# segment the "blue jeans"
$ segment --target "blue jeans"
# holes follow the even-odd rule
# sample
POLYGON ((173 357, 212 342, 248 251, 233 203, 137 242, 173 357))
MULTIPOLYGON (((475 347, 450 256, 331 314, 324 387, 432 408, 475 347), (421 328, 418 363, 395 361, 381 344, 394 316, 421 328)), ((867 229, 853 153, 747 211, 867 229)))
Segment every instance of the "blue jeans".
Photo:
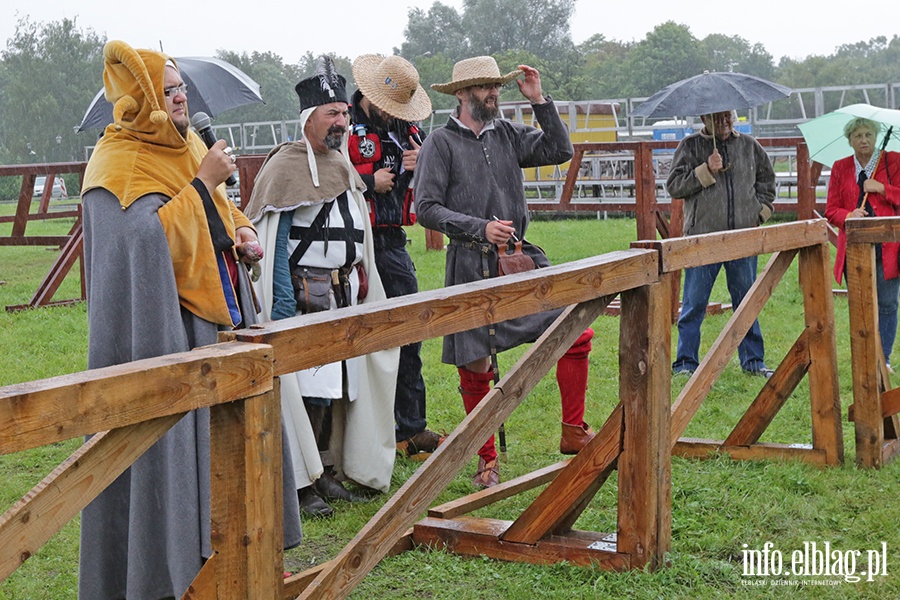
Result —
MULTIPOLYGON (((724 266, 728 288, 731 298, 733 309, 737 309, 756 277, 757 267, 757 256, 685 269, 682 306, 678 324, 678 337, 676 358, 673 364, 673 370, 678 371, 684 369, 692 371, 699 366, 700 329, 706 314, 709 298, 720 269, 724 266)), ((756 371, 766 368, 764 360, 764 344, 758 320, 756 320, 738 347, 738 353, 742 368, 746 371, 756 371)))
POLYGON ((882 347, 886 362, 890 365, 890 359, 897 331, 898 321, 898 294, 900 294, 900 277, 892 279, 885 279, 880 244, 876 248, 876 285, 879 321, 879 331, 882 347))

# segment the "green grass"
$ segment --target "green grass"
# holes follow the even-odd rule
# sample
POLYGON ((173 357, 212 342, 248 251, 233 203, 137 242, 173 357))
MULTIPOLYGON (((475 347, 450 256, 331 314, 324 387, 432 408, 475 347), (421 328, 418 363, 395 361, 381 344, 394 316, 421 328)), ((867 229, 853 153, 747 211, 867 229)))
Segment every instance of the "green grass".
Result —
MULTIPOLYGON (((897 501, 900 467, 896 462, 879 471, 860 471, 854 465, 854 432, 845 414, 852 397, 847 307, 845 298, 834 298, 846 458, 846 466, 822 469, 795 462, 733 462, 723 457, 705 461, 672 459, 672 549, 669 567, 655 572, 612 573, 567 565, 537 566, 462 557, 439 551, 413 551, 382 561, 353 593, 352 598, 516 599, 523 598, 779 598, 787 591, 781 587, 744 585, 754 578, 742 577, 744 544, 759 550, 768 540, 789 559, 805 542, 828 543, 841 551, 874 549, 887 542, 889 575, 873 582, 845 583, 834 586, 790 586, 797 598, 900 598, 900 583, 894 572, 898 564, 900 505, 897 501)), ((84 305, 7 314, 0 310, 0 345, 8 359, 0 363, 0 386, 84 369, 87 337, 84 305)), ((559 409, 558 393, 551 373, 507 421, 508 461, 502 464, 502 477, 510 478, 558 461, 559 409)), ((73 598, 77 587, 78 524, 77 518, 0 586, 0 599, 44 599, 73 598)), ((636 227, 633 219, 536 221, 527 235, 557 263, 624 248, 634 239, 636 227)), ((304 521, 305 543, 285 555, 286 566, 295 572, 333 558, 390 496, 386 495, 366 504, 336 504, 337 516, 329 521, 304 521)), ((761 379, 744 376, 735 357, 691 423, 685 435, 723 439, 763 384, 761 379)), ((618 318, 602 316, 594 324, 596 335, 591 356, 587 417, 593 425, 601 424, 617 400, 618 318)), ((799 334, 803 319, 795 262, 760 317, 770 366, 776 366, 799 334)), ((440 338, 423 344, 429 427, 450 432, 464 417, 455 368, 440 363, 440 338)), ((81 442, 75 440, 0 458, 3 506, 11 506, 81 442)), ((40 248, 4 248, 0 305, 22 304, 31 297, 57 253, 40 248)), ((787 403, 762 439, 775 442, 810 443, 808 387, 804 381, 787 403)), ((576 529, 611 532, 616 528, 616 475, 606 483, 576 524, 576 529)), ((425 251, 422 229, 412 228, 410 249, 418 271, 422 291, 442 286, 444 253, 425 251)), ((474 515, 514 520, 540 490, 534 490, 477 511, 474 515)), ((473 459, 437 499, 438 504, 469 493, 473 459)), ((704 326, 703 349, 709 348, 729 314, 709 317, 704 326)), ((390 491, 395 491, 421 464, 398 459, 390 491)), ((56 298, 70 298, 78 294, 78 279, 72 274, 56 298)), ((712 294, 715 301, 729 302, 723 275, 712 294)), ((524 348, 501 355, 501 369, 508 369, 524 348)), ((673 398, 686 380, 675 378, 673 398)), ((52 229, 54 224, 29 224, 29 234, 40 225, 52 229)), ((71 223, 54 225, 65 230, 71 223)))

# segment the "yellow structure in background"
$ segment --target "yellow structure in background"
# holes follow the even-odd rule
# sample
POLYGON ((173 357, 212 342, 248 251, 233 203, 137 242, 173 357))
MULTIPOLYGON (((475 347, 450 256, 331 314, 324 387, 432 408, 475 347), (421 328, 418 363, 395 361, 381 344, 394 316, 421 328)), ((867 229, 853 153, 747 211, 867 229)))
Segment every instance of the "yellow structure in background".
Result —
MULTIPOLYGON (((556 101, 557 108, 563 121, 568 125, 572 143, 583 143, 613 142, 618 141, 616 130, 618 121, 619 104, 584 101, 572 102, 556 101)), ((517 122, 538 127, 530 104, 526 102, 519 103, 502 103, 500 107, 504 118, 517 122)), ((557 166, 524 169, 525 181, 558 181, 565 178, 571 163, 567 162, 557 166)))

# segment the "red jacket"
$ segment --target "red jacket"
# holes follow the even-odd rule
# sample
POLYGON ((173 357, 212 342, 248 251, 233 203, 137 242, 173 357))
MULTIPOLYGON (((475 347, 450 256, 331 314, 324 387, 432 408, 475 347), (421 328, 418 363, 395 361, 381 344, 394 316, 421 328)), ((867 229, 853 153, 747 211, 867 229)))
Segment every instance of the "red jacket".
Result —
MULTIPOLYGON (((854 157, 852 155, 834 163, 828 187, 825 216, 829 223, 839 228, 838 243, 834 269, 834 275, 837 282, 841 283, 845 265, 847 239, 844 224, 848 214, 858 206, 859 192, 854 157)), ((885 195, 870 193, 867 198, 877 217, 900 216, 900 152, 886 152, 879 162, 873 178, 885 185, 885 195), (891 182, 889 185, 885 163, 887 159, 891 182)), ((898 264, 899 242, 882 243, 882 258, 886 279, 898 278, 900 271, 898 264)))

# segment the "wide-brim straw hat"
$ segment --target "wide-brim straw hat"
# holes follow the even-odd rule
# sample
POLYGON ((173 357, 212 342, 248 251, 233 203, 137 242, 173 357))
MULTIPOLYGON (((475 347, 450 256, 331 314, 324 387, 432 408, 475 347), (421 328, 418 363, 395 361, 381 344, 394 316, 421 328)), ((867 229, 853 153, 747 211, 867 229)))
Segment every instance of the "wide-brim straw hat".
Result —
POLYGON ((427 93, 419 83, 419 74, 410 62, 399 56, 387 56, 370 54, 359 56, 352 65, 353 76, 362 94, 380 110, 395 118, 411 122, 424 120, 431 115, 432 105, 427 93))
POLYGON ((504 75, 500 74, 499 68, 494 58, 490 56, 478 56, 459 61, 454 65, 451 82, 441 84, 432 84, 431 88, 441 93, 452 95, 458 90, 471 86, 492 83, 503 85, 515 78, 522 72, 518 69, 504 75))

